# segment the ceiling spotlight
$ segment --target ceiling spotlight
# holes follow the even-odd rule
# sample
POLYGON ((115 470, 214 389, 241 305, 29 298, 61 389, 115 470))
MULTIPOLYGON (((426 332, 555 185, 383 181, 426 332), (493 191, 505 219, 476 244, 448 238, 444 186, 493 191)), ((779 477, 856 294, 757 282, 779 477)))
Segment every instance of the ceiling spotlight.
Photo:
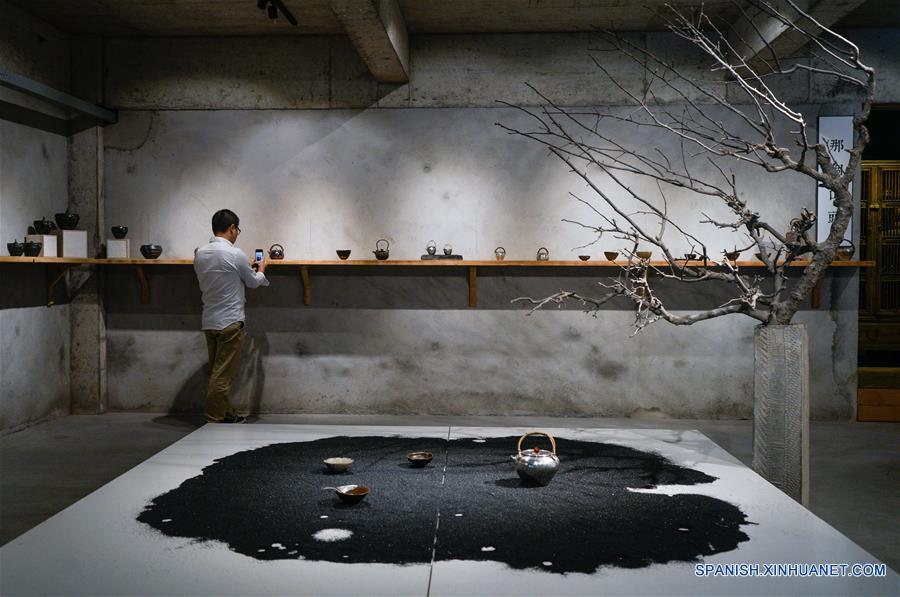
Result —
POLYGON ((256 4, 259 9, 266 11, 268 18, 277 23, 279 16, 283 16, 292 26, 297 26, 298 22, 289 9, 287 8, 282 0, 257 0, 256 4))

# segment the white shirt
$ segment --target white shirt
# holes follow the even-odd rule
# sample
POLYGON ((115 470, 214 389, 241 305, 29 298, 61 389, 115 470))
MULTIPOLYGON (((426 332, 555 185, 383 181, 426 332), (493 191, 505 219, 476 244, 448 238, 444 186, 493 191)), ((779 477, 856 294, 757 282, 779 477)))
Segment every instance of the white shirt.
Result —
POLYGON ((221 330, 235 322, 244 321, 245 287, 253 288, 270 285, 264 274, 253 270, 245 253, 225 238, 214 236, 209 243, 196 250, 194 258, 194 267, 202 294, 203 307, 202 330, 221 330))

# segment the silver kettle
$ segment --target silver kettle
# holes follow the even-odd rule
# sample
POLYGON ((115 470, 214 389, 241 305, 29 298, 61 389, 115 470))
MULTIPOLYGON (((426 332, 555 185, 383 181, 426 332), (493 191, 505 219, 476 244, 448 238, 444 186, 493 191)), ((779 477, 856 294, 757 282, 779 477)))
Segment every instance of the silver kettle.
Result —
POLYGON ((527 432, 518 439, 517 454, 510 457, 515 463, 517 473, 522 480, 544 486, 549 484, 559 468, 560 462, 556 452, 556 442, 551 434, 544 432, 527 432), (544 435, 550 440, 552 451, 543 450, 539 448, 534 448, 522 451, 522 443, 525 438, 534 435, 544 435))

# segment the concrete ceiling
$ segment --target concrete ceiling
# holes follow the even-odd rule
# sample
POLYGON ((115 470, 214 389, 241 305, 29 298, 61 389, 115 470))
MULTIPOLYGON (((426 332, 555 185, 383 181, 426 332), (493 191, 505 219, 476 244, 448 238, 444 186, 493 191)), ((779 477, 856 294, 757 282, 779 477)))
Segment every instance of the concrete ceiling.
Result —
MULTIPOLYGON (((111 36, 232 35, 343 34, 344 30, 332 11, 329 0, 282 0, 299 20, 299 26, 293 28, 283 19, 273 24, 256 6, 256 0, 8 0, 13 4, 67 32, 111 36)), ((610 26, 622 30, 651 30, 663 28, 660 19, 654 16, 654 10, 662 8, 667 0, 398 0, 410 33, 480 33, 577 31, 610 26)), ((868 0, 845 19, 854 26, 899 26, 900 22, 897 0, 868 0)), ((703 3, 708 14, 729 22, 736 13, 732 0, 707 0, 703 3)), ((701 2, 687 2, 696 6, 701 2)))

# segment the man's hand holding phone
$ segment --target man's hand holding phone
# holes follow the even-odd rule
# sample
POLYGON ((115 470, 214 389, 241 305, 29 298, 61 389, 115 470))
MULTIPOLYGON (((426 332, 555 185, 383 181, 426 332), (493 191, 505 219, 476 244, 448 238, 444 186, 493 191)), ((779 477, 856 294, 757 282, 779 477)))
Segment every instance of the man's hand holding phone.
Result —
POLYGON ((267 261, 265 257, 265 252, 261 249, 257 249, 255 252, 255 259, 252 265, 253 268, 261 273, 264 273, 267 265, 267 261))

